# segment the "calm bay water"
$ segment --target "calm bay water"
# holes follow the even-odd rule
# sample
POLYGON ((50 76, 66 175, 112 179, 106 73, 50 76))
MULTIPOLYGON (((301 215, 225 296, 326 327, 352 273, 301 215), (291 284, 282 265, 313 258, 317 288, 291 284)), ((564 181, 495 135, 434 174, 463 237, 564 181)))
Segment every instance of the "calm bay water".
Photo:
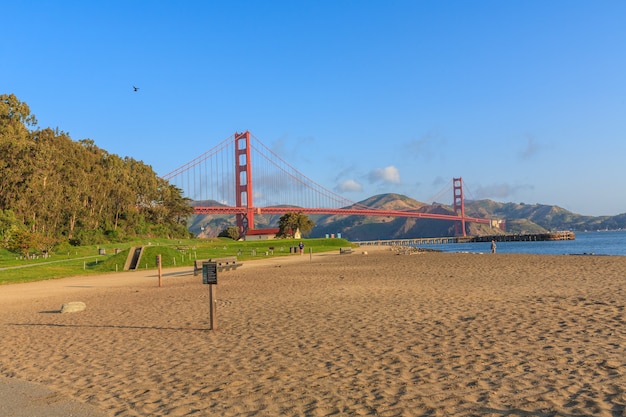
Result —
MULTIPOLYGON (((497 253, 550 254, 560 255, 565 254, 622 255, 626 256, 626 231, 606 231, 602 232, 576 232, 576 239, 572 241, 519 242, 497 242, 497 253)), ((434 249, 446 252, 457 252, 490 253, 490 243, 466 243, 464 244, 453 244, 427 245, 419 246, 428 249, 434 249)))

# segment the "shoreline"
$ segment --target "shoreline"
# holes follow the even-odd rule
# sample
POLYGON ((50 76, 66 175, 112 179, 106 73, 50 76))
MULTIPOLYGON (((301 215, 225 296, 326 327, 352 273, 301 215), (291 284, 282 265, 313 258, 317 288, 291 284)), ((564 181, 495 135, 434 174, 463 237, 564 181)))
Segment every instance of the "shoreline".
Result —
POLYGON ((165 271, 162 289, 157 286, 156 271, 121 273, 106 279, 101 276, 76 277, 0 287, 0 375, 17 383, 33 383, 54 391, 53 397, 99 408, 105 415, 328 415, 479 415, 526 414, 613 415, 626 410, 625 346, 626 259, 621 257, 485 254, 427 252, 404 255, 368 247, 346 256, 334 253, 293 256, 245 262, 241 268, 221 274, 217 288, 217 331, 208 330, 208 292, 189 267, 165 271), (87 310, 72 314, 58 314, 62 302, 85 301, 87 310))

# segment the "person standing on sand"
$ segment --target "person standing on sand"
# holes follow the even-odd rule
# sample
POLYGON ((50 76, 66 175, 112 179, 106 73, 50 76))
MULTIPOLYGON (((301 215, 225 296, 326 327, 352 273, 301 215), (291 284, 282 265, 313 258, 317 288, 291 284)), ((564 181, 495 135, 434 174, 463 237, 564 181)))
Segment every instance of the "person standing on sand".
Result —
POLYGON ((496 245, 495 240, 492 240, 491 243, 491 253, 496 253, 496 245))
POLYGON ((302 241, 299 243, 299 247, 298 245, 300 254, 301 256, 303 253, 303 251, 304 245, 302 241))

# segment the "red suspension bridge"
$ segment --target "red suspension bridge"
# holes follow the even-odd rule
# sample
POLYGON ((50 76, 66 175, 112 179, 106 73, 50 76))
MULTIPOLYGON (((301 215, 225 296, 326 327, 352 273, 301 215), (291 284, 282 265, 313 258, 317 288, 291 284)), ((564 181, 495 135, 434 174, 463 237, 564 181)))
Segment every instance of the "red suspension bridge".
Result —
POLYGON ((416 209, 404 210, 389 210, 375 209, 351 201, 323 187, 299 172, 247 131, 232 135, 207 152, 167 174, 163 178, 182 190, 184 195, 194 201, 194 214, 227 214, 236 216, 236 223, 242 236, 254 228, 254 214, 283 214, 296 211, 307 214, 323 214, 404 217, 455 221, 457 235, 466 235, 465 222, 489 224, 490 219, 467 217, 465 213, 462 178, 453 178, 453 201, 454 215, 421 212, 416 209))

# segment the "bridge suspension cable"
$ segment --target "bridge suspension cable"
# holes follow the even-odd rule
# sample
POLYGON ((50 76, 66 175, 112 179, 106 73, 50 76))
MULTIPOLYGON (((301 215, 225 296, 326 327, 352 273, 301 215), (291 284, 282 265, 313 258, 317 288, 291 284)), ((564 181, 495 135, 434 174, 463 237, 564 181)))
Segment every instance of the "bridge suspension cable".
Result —
POLYGON ((234 151, 233 134, 214 147, 188 162, 163 176, 163 178, 182 190, 185 196, 195 201, 213 201, 227 205, 234 204, 235 199, 234 180, 234 151))
POLYGON ((433 196, 428 199, 427 201, 432 204, 433 203, 437 203, 437 202, 441 203, 445 198, 449 197, 450 194, 453 188, 453 180, 449 180, 447 184, 433 196))
MULTIPOLYGON (((417 217, 456 221, 471 221, 488 224, 488 219, 476 219, 466 217, 455 208, 456 214, 427 213, 417 208, 394 210, 375 209, 352 201, 324 187, 303 174, 248 132, 230 136, 208 151, 162 177, 182 190, 185 197, 190 198, 194 203, 196 213, 213 214, 236 214, 239 228, 244 234, 248 227, 254 228, 254 214, 276 214, 296 210, 311 214, 327 214, 364 215, 398 217, 417 217)), ((460 192, 462 200, 462 185, 455 185, 455 193, 460 192)), ((455 207, 460 203, 455 199, 455 207)))
POLYGON ((330 207, 335 208, 358 205, 358 204, 338 194, 331 191, 304 175, 266 146, 252 134, 254 141, 251 145, 254 152, 253 167, 254 177, 258 180, 255 182, 256 192, 260 194, 255 196, 255 201, 261 199, 260 206, 270 206, 282 204, 286 201, 296 202, 298 206, 315 208, 330 207))

